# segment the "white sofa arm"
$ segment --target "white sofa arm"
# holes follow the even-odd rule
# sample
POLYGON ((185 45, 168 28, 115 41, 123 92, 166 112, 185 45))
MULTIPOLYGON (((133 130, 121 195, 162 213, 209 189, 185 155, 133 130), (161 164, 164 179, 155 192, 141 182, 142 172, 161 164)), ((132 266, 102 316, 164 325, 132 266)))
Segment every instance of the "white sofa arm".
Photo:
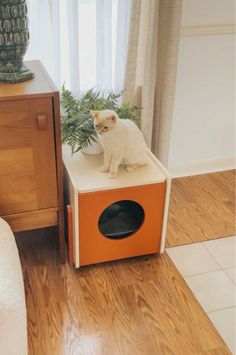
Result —
POLYGON ((0 218, 0 354, 9 355, 27 355, 27 326, 26 309, 24 287, 21 266, 17 248, 14 236, 8 224, 4 220, 0 218))

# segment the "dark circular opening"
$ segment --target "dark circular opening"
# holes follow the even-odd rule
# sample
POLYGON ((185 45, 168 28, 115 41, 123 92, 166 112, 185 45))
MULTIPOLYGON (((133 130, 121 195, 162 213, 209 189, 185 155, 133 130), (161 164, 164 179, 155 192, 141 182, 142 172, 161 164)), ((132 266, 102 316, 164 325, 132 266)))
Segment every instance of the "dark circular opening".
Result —
POLYGON ((118 239, 127 237, 131 235, 138 230, 141 226, 144 220, 144 211, 141 205, 136 202, 128 200, 123 200, 114 203, 107 207, 102 213, 99 219, 98 224, 99 229, 102 235, 108 238, 114 239, 118 239))

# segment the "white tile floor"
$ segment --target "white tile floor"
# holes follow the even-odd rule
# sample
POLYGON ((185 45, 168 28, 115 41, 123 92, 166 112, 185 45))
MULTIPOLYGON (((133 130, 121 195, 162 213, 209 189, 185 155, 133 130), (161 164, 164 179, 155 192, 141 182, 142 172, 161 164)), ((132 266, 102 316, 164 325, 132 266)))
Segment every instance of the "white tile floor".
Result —
POLYGON ((236 237, 228 237, 209 241, 180 246, 172 248, 168 248, 166 251, 182 275, 203 308, 233 354, 236 354, 236 262, 236 237))

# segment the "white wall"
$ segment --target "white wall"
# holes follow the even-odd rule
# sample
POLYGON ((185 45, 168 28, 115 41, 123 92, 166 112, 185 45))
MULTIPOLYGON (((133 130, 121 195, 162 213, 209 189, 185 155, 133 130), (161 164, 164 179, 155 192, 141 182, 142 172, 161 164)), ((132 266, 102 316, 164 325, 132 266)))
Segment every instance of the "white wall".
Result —
POLYGON ((234 128, 235 110, 234 71, 235 60, 234 55, 234 35, 232 31, 232 25, 234 21, 234 0, 184 0, 182 24, 184 33, 193 34, 188 36, 182 35, 180 45, 177 78, 177 82, 169 160, 169 168, 174 176, 189 175, 206 172, 217 171, 233 168, 235 152, 234 140, 235 126, 234 128), (216 34, 210 35, 205 34, 210 32, 216 34))

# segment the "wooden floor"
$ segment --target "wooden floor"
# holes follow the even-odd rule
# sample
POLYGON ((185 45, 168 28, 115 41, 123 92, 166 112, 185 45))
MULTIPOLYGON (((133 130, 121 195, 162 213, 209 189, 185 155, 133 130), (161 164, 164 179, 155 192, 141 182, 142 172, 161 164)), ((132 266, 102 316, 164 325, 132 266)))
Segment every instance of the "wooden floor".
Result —
MULTIPOLYGON (((148 355, 171 354, 176 355, 207 354, 218 355, 231 354, 169 258, 167 254, 148 256, 84 267, 76 271, 70 268, 68 264, 60 265, 57 252, 55 231, 49 229, 32 232, 20 233, 16 236, 21 259, 25 284, 28 315, 29 355, 126 355, 132 354, 148 355)), ((179 244, 211 238, 215 230, 215 237, 231 234, 233 230, 232 213, 231 183, 234 179, 231 172, 223 176, 230 181, 222 181, 222 175, 210 176, 202 176, 202 186, 200 177, 179 179, 174 181, 172 192, 171 211, 169 222, 168 237, 169 245, 179 244), (201 203, 205 206, 202 212, 201 203)))
POLYGON ((222 237, 231 236, 236 234, 235 227, 235 170, 223 172, 188 177, 173 179, 172 184, 169 218, 166 247, 169 247, 201 241, 214 239, 222 237))
POLYGON ((55 250, 55 235, 49 230, 48 232, 27 233, 18 236, 18 243, 23 269, 25 283, 28 314, 29 354, 40 355, 129 355, 138 354, 147 355, 176 354, 185 355, 196 354, 230 354, 226 347, 180 275, 165 252, 161 257, 157 255, 84 267, 76 271, 69 268, 68 264, 60 265, 55 250))

